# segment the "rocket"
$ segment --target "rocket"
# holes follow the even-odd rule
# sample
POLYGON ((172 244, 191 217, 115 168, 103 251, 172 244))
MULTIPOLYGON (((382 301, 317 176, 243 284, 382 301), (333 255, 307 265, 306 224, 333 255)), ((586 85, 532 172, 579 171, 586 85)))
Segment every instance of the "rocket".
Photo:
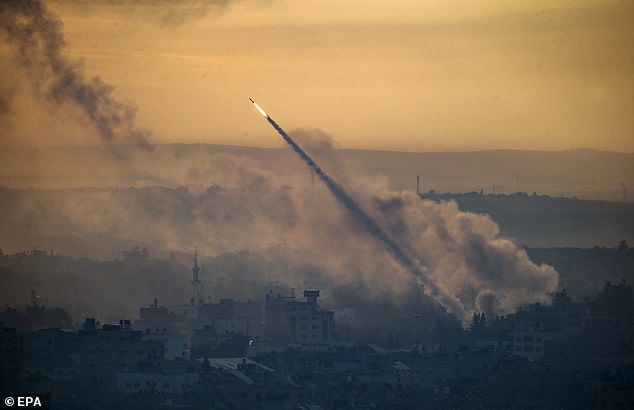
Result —
POLYGON ((260 113, 262 115, 266 118, 269 119, 269 117, 267 113, 256 103, 250 98, 249 99, 260 113))
POLYGON ((441 302, 451 313, 463 312, 461 304, 454 297, 449 295, 439 288, 432 278, 420 268, 418 262, 399 246, 398 242, 391 237, 360 205, 342 186, 328 175, 322 169, 261 107, 250 98, 249 99, 260 113, 315 174, 319 177, 336 199, 343 206, 388 253, 393 259, 414 276, 419 278, 431 296, 439 298, 441 302))

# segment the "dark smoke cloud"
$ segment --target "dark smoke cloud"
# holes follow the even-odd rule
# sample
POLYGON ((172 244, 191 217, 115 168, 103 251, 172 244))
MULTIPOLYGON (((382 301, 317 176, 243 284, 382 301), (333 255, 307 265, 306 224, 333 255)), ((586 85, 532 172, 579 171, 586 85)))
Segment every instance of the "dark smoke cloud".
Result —
MULTIPOLYGON (((86 79, 80 65, 72 62, 62 56, 62 50, 65 45, 62 29, 62 22, 50 12, 41 0, 26 0, 22 1, 0 1, 0 17, 2 32, 15 55, 19 66, 26 74, 40 97, 57 105, 70 103, 80 108, 90 121, 104 142, 132 144, 150 151, 151 146, 148 140, 149 132, 135 126, 135 108, 116 99, 112 95, 113 87, 103 82, 100 78, 96 77, 91 80, 86 79)), ((7 96, 2 98, 7 102, 7 96)))
MULTIPOLYGON (((0 77, 0 118, 4 119, 6 117, 11 114, 12 110, 11 102, 14 92, 13 88, 7 79, 0 77)), ((6 67, 0 66, 0 70, 6 67)), ((0 124, 4 123, 4 121, 1 121, 0 124)))
POLYGON ((178 0, 174 1, 162 0, 143 1, 135 0, 120 0, 112 2, 113 4, 128 5, 138 5, 143 7, 144 11, 151 13, 159 22, 169 26, 177 26, 193 20, 201 19, 211 14, 224 11, 234 1, 228 0, 178 0))
POLYGON ((176 27, 211 16, 215 16, 228 10, 230 6, 240 0, 56 0, 55 3, 74 5, 77 11, 88 13, 95 12, 96 8, 107 7, 108 11, 126 18, 136 18, 140 20, 169 27, 176 27))

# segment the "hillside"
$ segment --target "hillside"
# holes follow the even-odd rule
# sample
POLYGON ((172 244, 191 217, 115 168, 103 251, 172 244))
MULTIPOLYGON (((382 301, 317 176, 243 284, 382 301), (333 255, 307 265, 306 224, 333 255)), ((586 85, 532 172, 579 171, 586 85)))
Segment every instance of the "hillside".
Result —
MULTIPOLYGON (((581 149, 565 151, 513 151, 509 150, 435 153, 413 153, 346 149, 333 151, 327 155, 344 166, 350 176, 385 177, 392 189, 416 189, 416 175, 420 175, 421 193, 433 189, 439 192, 460 192, 483 191, 501 193, 522 192, 614 201, 622 201, 624 197, 623 182, 626 188, 634 186, 634 154, 581 149)), ((3 148, 0 152, 0 186, 21 188, 29 187, 135 186, 166 183, 185 185, 200 183, 196 178, 197 173, 190 171, 201 167, 215 156, 224 155, 252 160, 264 169, 272 171, 290 185, 308 183, 308 172, 288 148, 261 148, 198 144, 157 145, 152 153, 116 150, 101 146, 37 148, 3 148), (158 173, 153 170, 175 165, 177 172, 169 182, 153 178, 158 173)))

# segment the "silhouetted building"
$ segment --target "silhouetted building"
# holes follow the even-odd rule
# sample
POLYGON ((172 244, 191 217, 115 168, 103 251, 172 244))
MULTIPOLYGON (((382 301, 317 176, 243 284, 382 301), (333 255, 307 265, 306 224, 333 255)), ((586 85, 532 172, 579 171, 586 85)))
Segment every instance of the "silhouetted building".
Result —
POLYGON ((176 395, 184 394, 195 388, 199 380, 199 363, 188 361, 171 361, 169 362, 163 362, 161 366, 141 366, 126 372, 121 372, 117 374, 117 390, 125 395, 136 394, 147 392, 176 395))
POLYGON ((609 315, 627 315, 633 313, 634 301, 634 295, 632 286, 627 286, 624 281, 618 285, 613 285, 608 281, 605 285, 603 290, 597 294, 596 300, 598 313, 609 315))
POLYGON ((81 339, 81 382, 82 386, 88 386, 111 390, 115 389, 117 385, 117 373, 131 371, 143 364, 158 365, 164 358, 165 352, 164 341, 150 340, 143 340, 141 331, 132 330, 129 321, 121 321, 119 325, 104 324, 100 330, 96 327, 93 319, 86 322, 83 329, 77 332, 81 339))
POLYGON ((262 320, 262 303, 249 300, 245 302, 235 301, 232 299, 222 299, 217 303, 207 303, 201 306, 201 319, 199 324, 208 325, 213 325, 218 333, 222 335, 239 334, 246 336, 259 336, 261 332, 262 320))
POLYGON ((281 296, 279 293, 276 297, 270 292, 265 295, 264 320, 264 338, 268 341, 287 344, 288 340, 289 332, 288 307, 288 304, 295 301, 295 296, 281 296))

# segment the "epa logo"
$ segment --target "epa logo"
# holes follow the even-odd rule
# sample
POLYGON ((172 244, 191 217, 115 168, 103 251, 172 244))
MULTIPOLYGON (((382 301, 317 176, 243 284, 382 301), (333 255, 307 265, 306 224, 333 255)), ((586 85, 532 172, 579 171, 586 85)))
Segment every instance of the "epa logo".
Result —
POLYGON ((33 397, 29 396, 20 396, 16 397, 6 397, 4 401, 6 407, 11 407, 42 407, 42 402, 38 396, 33 397))

